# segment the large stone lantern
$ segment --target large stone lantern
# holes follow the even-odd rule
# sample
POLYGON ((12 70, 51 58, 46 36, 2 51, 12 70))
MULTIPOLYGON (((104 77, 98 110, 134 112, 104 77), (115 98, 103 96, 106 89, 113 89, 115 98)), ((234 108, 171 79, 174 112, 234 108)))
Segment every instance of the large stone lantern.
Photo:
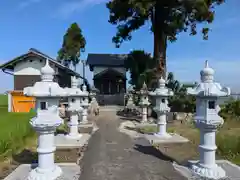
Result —
POLYGON ((63 123, 63 120, 59 116, 58 107, 60 98, 66 96, 65 90, 59 86, 56 82, 53 82, 54 75, 55 73, 53 69, 49 66, 49 62, 47 58, 46 64, 41 70, 41 81, 35 83, 33 87, 28 87, 24 88, 24 95, 36 97, 36 109, 37 115, 29 121, 30 123, 37 132, 39 136, 38 137, 38 146, 37 150, 38 154, 38 167, 32 170, 28 176, 28 180, 53 180, 59 177, 62 173, 61 168, 54 164, 54 153, 56 149, 54 141, 54 133, 56 129, 59 125, 63 123))
POLYGON ((170 138, 171 136, 171 135, 167 133, 166 127, 167 121, 167 117, 166 116, 170 109, 168 106, 168 97, 173 96, 173 91, 169 89, 165 86, 166 81, 162 78, 160 78, 158 82, 158 87, 156 88, 154 92, 151 92, 148 94, 156 98, 156 105, 154 109, 154 110, 157 114, 158 118, 157 123, 159 132, 155 134, 157 136, 161 138, 170 138))
POLYGON ((216 164, 215 159, 215 153, 217 148, 216 146, 215 139, 217 128, 222 125, 224 121, 218 114, 219 110, 220 112, 219 100, 221 97, 225 97, 230 95, 230 89, 225 87, 221 87, 219 83, 214 82, 214 70, 208 66, 208 61, 206 61, 204 69, 200 72, 201 78, 201 82, 194 88, 188 88, 187 93, 191 95, 196 96, 196 113, 194 119, 196 127, 200 129, 200 146, 199 144, 200 159, 198 163, 192 164, 191 168, 192 168, 193 172, 198 175, 205 178, 218 179, 225 177, 226 175, 225 171, 221 167, 216 164))
POLYGON ((81 106, 81 100, 86 94, 77 87, 78 85, 78 80, 75 78, 77 77, 72 77, 71 82, 71 88, 66 88, 66 89, 68 96, 68 102, 69 106, 67 110, 70 112, 70 121, 68 124, 69 128, 69 132, 66 136, 67 138, 74 139, 78 139, 83 135, 78 132, 78 124, 79 126, 78 119, 79 113, 83 111, 83 109, 81 106))
POLYGON ((88 93, 86 85, 84 83, 83 88, 83 93, 84 93, 81 103, 82 109, 83 107, 82 114, 82 122, 80 123, 84 124, 88 124, 88 120, 87 118, 88 112, 89 102, 89 98, 88 100, 89 93, 88 93))
POLYGON ((150 103, 148 99, 148 89, 146 84, 145 81, 140 91, 140 100, 139 104, 142 109, 142 123, 147 123, 148 119, 147 121, 147 113, 148 115, 147 109, 150 104, 150 103))

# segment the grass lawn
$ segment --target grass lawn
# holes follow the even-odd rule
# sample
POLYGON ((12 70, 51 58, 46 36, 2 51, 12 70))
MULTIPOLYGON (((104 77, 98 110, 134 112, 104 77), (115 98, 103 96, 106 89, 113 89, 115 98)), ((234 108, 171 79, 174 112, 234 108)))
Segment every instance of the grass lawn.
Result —
POLYGON ((7 106, 8 102, 7 95, 0 95, 0 175, 4 174, 3 172, 9 165, 12 160, 15 156, 23 151, 23 149, 28 148, 36 148, 35 143, 36 145, 36 135, 34 131, 31 127, 29 123, 30 118, 34 116, 35 114, 34 112, 28 113, 8 113, 8 108, 7 106))
POLYGON ((0 94, 0 108, 3 107, 1 108, 7 107, 8 103, 8 96, 3 94, 0 94))
MULTIPOLYGON (((34 112, 26 113, 7 113, 7 95, 0 95, 0 179, 4 179, 8 175, 15 169, 17 168, 19 164, 29 164, 37 162, 37 154, 36 150, 37 146, 37 136, 34 130, 29 123, 29 121, 35 114, 34 112)), ((69 162, 76 163, 77 159, 79 158, 79 154, 80 148, 57 150, 55 154, 55 162, 69 162)), ((66 123, 65 125, 61 125, 58 129, 59 132, 66 132, 66 123)))
MULTIPOLYGON (((184 123, 177 122, 168 124, 168 132, 170 133, 175 132, 179 134, 184 137, 188 138, 190 141, 189 143, 175 144, 160 144, 155 146, 165 154, 172 158, 179 163, 185 162, 186 160, 193 159, 198 159, 199 155, 198 152, 199 138, 200 138, 198 129, 196 129, 192 123, 184 123)), ((240 165, 240 122, 235 120, 226 120, 222 128, 217 132, 216 143, 218 147, 217 152, 217 159, 226 159, 236 164, 240 165)), ((158 131, 156 127, 145 127, 138 130, 141 132, 149 133, 158 131)))

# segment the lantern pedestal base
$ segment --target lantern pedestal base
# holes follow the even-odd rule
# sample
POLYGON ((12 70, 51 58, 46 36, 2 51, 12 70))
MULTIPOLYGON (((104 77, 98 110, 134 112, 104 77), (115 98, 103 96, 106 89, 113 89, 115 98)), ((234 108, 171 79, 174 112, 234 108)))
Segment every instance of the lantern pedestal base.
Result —
POLYGON ((38 167, 32 170, 29 175, 27 179, 28 180, 55 180, 62 175, 62 171, 60 167, 56 165, 55 166, 55 167, 53 171, 42 172, 38 172, 41 170, 38 167))
MULTIPOLYGON (((59 176, 54 180, 72 180, 79 179, 80 175, 80 169, 78 164, 74 163, 57 163, 58 168, 60 167, 62 171, 61 176, 59 176)), ((36 164, 23 164, 19 166, 14 170, 14 171, 5 178, 3 179, 6 180, 27 180, 30 176, 29 172, 36 173, 34 170, 38 165, 36 164)), ((52 177, 48 176, 49 177, 44 176, 44 177, 42 176, 43 179, 46 180, 53 180, 52 177)), ((41 176, 42 175, 36 177, 40 178, 41 176)), ((36 175, 40 175, 38 174, 40 173, 36 174, 36 175)), ((55 177, 57 176, 55 175, 54 175, 55 177)), ((28 179, 31 180, 33 179, 28 179)), ((33 175, 32 173, 31 175, 33 175)), ((37 179, 39 180, 41 179, 37 179)))
POLYGON ((202 177, 216 180, 219 179, 226 177, 226 172, 223 170, 224 169, 216 164, 214 167, 205 167, 198 163, 195 164, 192 164, 191 166, 191 170, 197 175, 202 177))
POLYGON ((157 132, 159 133, 155 133, 153 134, 159 138, 171 138, 173 136, 169 135, 171 134, 165 133, 157 132))

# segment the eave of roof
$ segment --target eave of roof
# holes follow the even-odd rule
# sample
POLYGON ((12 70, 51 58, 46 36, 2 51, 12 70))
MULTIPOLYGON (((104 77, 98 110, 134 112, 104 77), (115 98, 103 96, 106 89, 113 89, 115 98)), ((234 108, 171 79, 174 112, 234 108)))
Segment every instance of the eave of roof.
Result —
POLYGON ((124 78, 125 79, 126 79, 125 75, 122 73, 114 69, 110 68, 106 69, 103 71, 95 75, 94 75, 93 79, 95 79, 102 76, 103 75, 109 72, 112 72, 124 78))
POLYGON ((14 70, 10 67, 14 65, 13 64, 18 62, 32 55, 36 55, 41 57, 45 59, 47 59, 48 58, 50 62, 54 63, 58 67, 67 71, 68 73, 80 78, 84 79, 80 74, 63 65, 52 58, 36 49, 32 48, 31 47, 28 52, 17 57, 12 60, 9 61, 1 65, 0 68, 4 70, 5 69, 12 70, 14 70))
POLYGON ((91 66, 107 66, 111 67, 118 66, 124 66, 125 58, 128 55, 122 54, 97 54, 89 53, 87 59, 86 64, 87 64, 91 66))

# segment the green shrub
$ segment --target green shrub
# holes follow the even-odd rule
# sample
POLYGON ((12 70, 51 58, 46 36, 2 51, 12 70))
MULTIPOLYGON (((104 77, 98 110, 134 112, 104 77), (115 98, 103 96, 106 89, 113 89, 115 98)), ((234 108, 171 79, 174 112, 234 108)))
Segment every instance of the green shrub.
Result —
POLYGON ((223 117, 225 120, 230 119, 240 120, 240 100, 232 100, 234 99, 231 100, 227 102, 225 103, 227 104, 222 105, 221 110, 219 113, 219 115, 223 117))

